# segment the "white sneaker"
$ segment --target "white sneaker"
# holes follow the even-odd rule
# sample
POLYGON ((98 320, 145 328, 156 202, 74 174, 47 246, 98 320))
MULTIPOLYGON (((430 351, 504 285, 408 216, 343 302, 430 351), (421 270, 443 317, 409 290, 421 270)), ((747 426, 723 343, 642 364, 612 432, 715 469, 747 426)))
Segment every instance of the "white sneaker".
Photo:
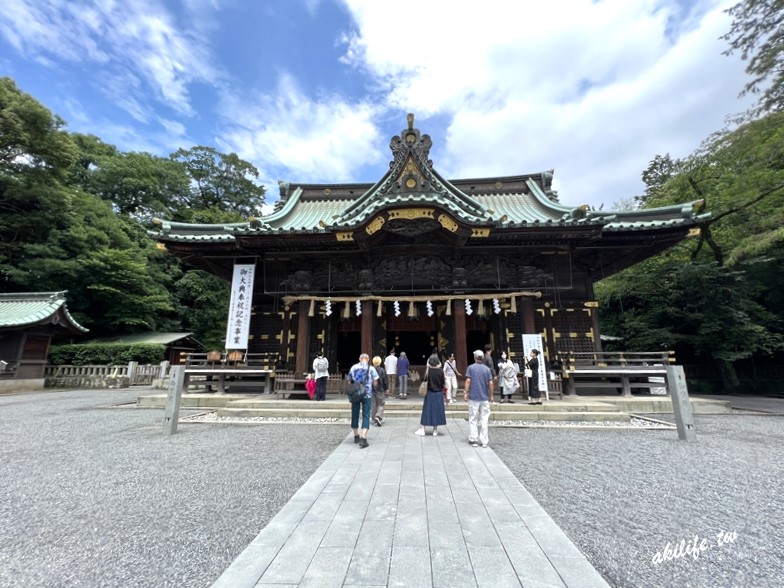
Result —
POLYGON ((436 437, 436 436, 440 435, 439 434, 437 430, 434 430, 432 434, 432 436, 436 437))
POLYGON ((487 443, 483 443, 481 446, 484 448, 488 448, 489 446, 489 444, 487 443))
POLYGON ((419 429, 415 431, 415 435, 421 436, 425 436, 426 433, 425 432, 423 429, 419 429))

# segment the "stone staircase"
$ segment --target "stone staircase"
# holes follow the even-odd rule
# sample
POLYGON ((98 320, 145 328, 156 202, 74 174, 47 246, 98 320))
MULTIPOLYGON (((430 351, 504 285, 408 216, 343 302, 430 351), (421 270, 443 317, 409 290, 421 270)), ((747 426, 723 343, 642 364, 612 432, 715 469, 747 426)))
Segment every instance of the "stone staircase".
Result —
MULTIPOLYGON (((628 422, 633 414, 673 414, 669 397, 658 397, 644 396, 630 398, 578 396, 546 401, 541 405, 529 405, 523 400, 516 400, 514 404, 494 404, 491 411, 491 421, 535 421, 628 422)), ((201 394, 186 394, 182 396, 181 408, 213 410, 218 417, 229 418, 269 417, 284 418, 351 418, 351 406, 344 397, 328 397, 327 401, 317 402, 306 399, 274 399, 272 395, 228 394, 205 393, 201 394)), ((423 400, 417 396, 410 396, 406 399, 388 398, 385 409, 385 418, 420 416, 423 400)), ((695 414, 717 414, 730 412, 729 402, 706 399, 691 398, 695 414)), ((137 407, 165 408, 166 394, 139 396, 137 407)), ((446 407, 447 418, 463 418, 467 416, 467 404, 461 401, 446 407)))

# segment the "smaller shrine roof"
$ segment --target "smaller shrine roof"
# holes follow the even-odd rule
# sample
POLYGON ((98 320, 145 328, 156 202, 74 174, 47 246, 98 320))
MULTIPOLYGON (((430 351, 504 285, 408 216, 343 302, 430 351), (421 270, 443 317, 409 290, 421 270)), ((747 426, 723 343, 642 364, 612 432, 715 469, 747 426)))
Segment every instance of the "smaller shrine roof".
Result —
POLYGON ((109 343, 138 344, 152 344, 171 345, 178 342, 192 343, 203 348, 203 345, 193 338, 193 332, 148 332, 146 333, 141 333, 108 337, 92 340, 92 342, 109 343))
POLYGON ((20 328, 49 323, 58 324, 75 332, 87 332, 88 329, 78 324, 68 311, 65 297, 66 291, 59 292, 41 292, 0 294, 0 328, 20 328))

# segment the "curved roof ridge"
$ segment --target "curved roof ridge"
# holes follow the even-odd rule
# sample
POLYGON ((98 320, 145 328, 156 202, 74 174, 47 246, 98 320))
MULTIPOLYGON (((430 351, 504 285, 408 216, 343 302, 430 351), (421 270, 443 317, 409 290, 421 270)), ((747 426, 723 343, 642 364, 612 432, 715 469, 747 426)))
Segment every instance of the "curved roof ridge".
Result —
POLYGON ((25 327, 48 322, 59 324, 76 332, 85 332, 89 330, 78 323, 69 312, 67 308, 65 295, 67 291, 57 291, 55 292, 29 292, 0 294, 0 327, 25 327), (60 321, 65 318, 65 323, 60 321))

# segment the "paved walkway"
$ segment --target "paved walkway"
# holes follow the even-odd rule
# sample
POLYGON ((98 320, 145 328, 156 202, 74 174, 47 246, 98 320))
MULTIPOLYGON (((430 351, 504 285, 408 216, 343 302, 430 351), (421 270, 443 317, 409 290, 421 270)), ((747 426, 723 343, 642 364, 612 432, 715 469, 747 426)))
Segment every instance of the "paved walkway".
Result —
MULTIPOLYGON (((214 588, 314 586, 322 587, 397 586, 417 588, 442 587, 606 587, 605 581, 490 448, 473 448, 467 442, 467 421, 453 418, 437 438, 415 436, 419 418, 389 419, 382 429, 372 427, 369 437, 370 447, 360 450, 350 434, 214 584, 214 588)), ((307 434, 306 427, 294 433, 307 434)))

